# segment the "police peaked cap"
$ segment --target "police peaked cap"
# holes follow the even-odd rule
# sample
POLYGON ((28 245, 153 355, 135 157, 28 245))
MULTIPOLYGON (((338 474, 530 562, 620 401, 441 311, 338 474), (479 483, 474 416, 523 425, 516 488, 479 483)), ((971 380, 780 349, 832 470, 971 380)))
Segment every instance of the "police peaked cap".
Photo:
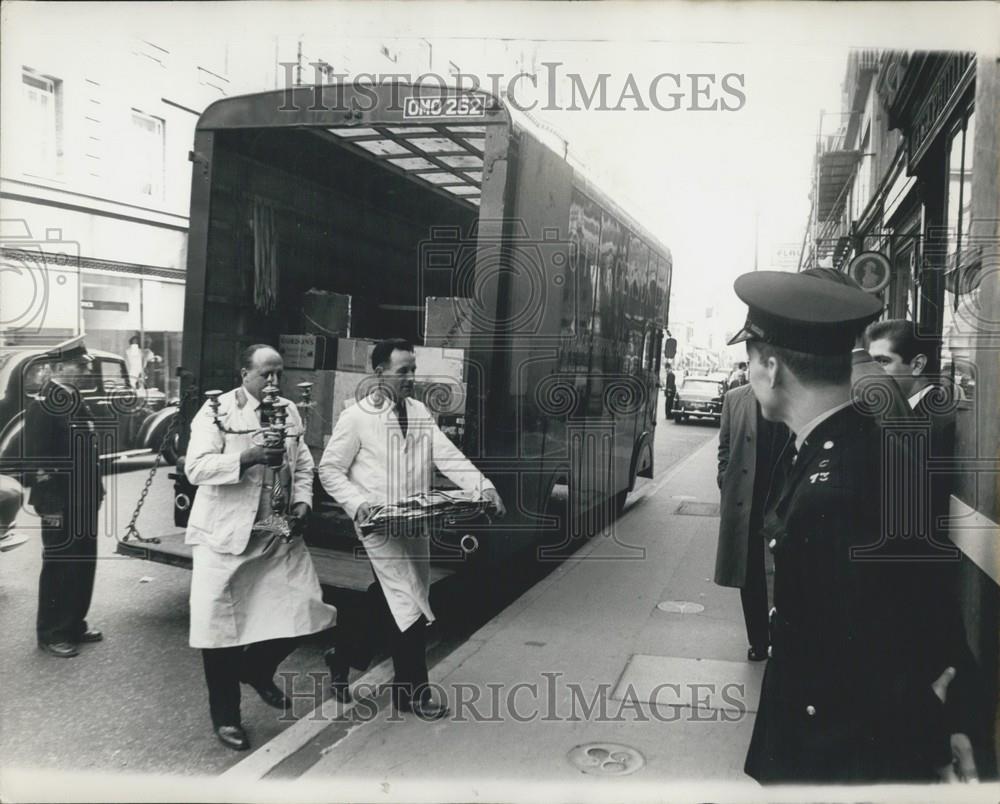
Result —
POLYGON ((849 354, 859 332, 879 315, 883 305, 879 298, 860 289, 806 274, 775 271, 758 271, 739 276, 733 285, 737 296, 748 305, 748 316, 742 329, 729 341, 729 345, 754 340, 801 352, 820 355, 849 354))
POLYGON ((51 359, 58 361, 65 361, 79 359, 87 360, 88 361, 92 359, 86 348, 83 335, 78 335, 51 348, 48 353, 51 359))

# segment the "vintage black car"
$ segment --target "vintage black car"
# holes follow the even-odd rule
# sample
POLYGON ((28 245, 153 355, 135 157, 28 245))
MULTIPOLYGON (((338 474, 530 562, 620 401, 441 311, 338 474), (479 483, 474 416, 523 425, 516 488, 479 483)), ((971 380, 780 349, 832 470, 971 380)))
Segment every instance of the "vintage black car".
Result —
POLYGON ((716 377, 708 376, 689 376, 678 386, 673 406, 673 419, 675 423, 683 423, 688 417, 703 418, 710 418, 717 423, 721 421, 722 398, 724 391, 724 383, 716 377))
MULTIPOLYGON (((168 401, 164 393, 156 389, 133 389, 129 383, 124 358, 109 352, 91 351, 89 367, 78 383, 80 393, 98 418, 115 435, 107 441, 109 447, 101 456, 108 462, 149 453, 159 449, 178 410, 176 400, 168 401)), ((24 410, 32 395, 38 392, 54 359, 52 351, 44 347, 0 348, 0 461, 14 463, 19 452, 24 410)), ((171 443, 165 444, 164 457, 170 463, 175 463, 178 456, 176 439, 171 437, 171 443)))

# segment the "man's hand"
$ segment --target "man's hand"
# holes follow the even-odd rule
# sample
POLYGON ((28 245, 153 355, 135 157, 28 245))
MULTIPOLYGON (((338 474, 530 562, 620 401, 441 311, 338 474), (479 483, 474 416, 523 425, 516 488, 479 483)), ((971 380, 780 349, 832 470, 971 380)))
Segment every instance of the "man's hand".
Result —
POLYGON ((245 469, 255 465, 265 465, 273 467, 280 467, 284 458, 284 446, 278 446, 274 447, 261 445, 255 445, 241 452, 240 458, 241 468, 245 469))
POLYGON ((482 496, 490 505, 498 517, 503 517, 506 513, 506 509, 498 492, 494 488, 490 488, 483 491, 482 496))
POLYGON ((354 521, 356 525, 359 525, 367 520, 371 513, 370 505, 366 502, 362 502, 355 511, 354 521))
POLYGON ((950 740, 952 755, 952 763, 937 770, 939 778, 945 783, 978 783, 978 776, 971 741, 965 733, 956 733, 951 735, 950 740))
POLYGON ((942 703, 946 703, 947 697, 947 688, 956 675, 956 671, 954 667, 948 666, 932 685, 933 691, 942 703))
MULTIPOLYGON (((952 757, 952 763, 937 769, 937 774, 942 781, 950 783, 974 783, 979 781, 971 741, 965 733, 953 733, 950 738, 952 757)), ((948 686, 956 675, 955 667, 947 667, 932 685, 932 689, 942 703, 946 703, 948 686)))
POLYGON ((290 515, 293 519, 292 526, 293 534, 299 534, 303 529, 310 510, 309 505, 304 502, 300 502, 293 505, 290 510, 290 515))

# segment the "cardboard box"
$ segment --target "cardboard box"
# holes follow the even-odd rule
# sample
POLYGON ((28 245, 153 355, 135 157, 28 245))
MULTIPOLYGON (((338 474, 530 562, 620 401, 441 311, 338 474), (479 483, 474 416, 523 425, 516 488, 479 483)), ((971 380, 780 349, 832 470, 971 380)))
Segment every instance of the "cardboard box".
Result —
POLYGON ((461 416, 465 414, 467 391, 467 385, 459 381, 446 378, 422 381, 418 378, 415 384, 413 396, 425 404, 435 421, 440 421, 441 417, 461 416))
POLYGON ((342 337, 335 340, 335 358, 328 361, 327 367, 341 371, 371 373, 370 357, 374 347, 374 342, 368 340, 342 337))
POLYGON ((472 332, 471 312, 473 303, 471 299, 462 297, 426 297, 424 345, 431 346, 465 349, 469 349, 472 332))
POLYGON ((330 291, 325 291, 314 288, 303 294, 302 309, 303 331, 309 334, 316 334, 331 337, 349 337, 351 333, 351 296, 330 291))
POLYGON ((322 336, 307 334, 281 334, 279 338, 279 352, 282 356, 285 369, 304 369, 311 370, 327 368, 326 364, 328 348, 328 340, 322 336))
POLYGON ((449 379, 462 383, 464 376, 464 350, 460 349, 417 345, 415 349, 416 367, 416 381, 429 381, 449 379))
POLYGON ((308 334, 297 335, 287 334, 279 336, 279 351, 282 355, 286 369, 327 370, 370 372, 370 356, 375 344, 367 340, 346 338, 327 338, 323 336, 308 334))
POLYGON ((358 385, 368 376, 369 372, 358 372, 327 370, 314 370, 284 370, 281 381, 281 394, 298 404, 302 396, 296 384, 303 382, 313 382, 311 397, 314 404, 308 417, 305 440, 308 446, 320 449, 324 447, 340 413, 348 402, 353 402, 358 385))

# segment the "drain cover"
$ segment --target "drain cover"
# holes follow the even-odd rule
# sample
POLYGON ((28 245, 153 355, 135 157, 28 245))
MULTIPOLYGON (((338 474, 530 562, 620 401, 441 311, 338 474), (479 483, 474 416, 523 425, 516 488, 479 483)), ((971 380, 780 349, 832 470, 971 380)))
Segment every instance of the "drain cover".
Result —
POLYGON ((720 508, 718 503, 700 502, 692 500, 683 500, 674 513, 678 515, 703 516, 720 516, 720 508))
POLYGON ((675 601, 670 600, 657 603, 657 608, 661 611, 680 614, 696 614, 704 611, 704 606, 697 603, 686 601, 675 601))
POLYGON ((626 745, 610 743, 590 743, 574 747, 567 756, 570 762, 582 772, 587 774, 607 776, 622 776, 631 774, 641 769, 645 763, 644 757, 635 749, 626 745))

